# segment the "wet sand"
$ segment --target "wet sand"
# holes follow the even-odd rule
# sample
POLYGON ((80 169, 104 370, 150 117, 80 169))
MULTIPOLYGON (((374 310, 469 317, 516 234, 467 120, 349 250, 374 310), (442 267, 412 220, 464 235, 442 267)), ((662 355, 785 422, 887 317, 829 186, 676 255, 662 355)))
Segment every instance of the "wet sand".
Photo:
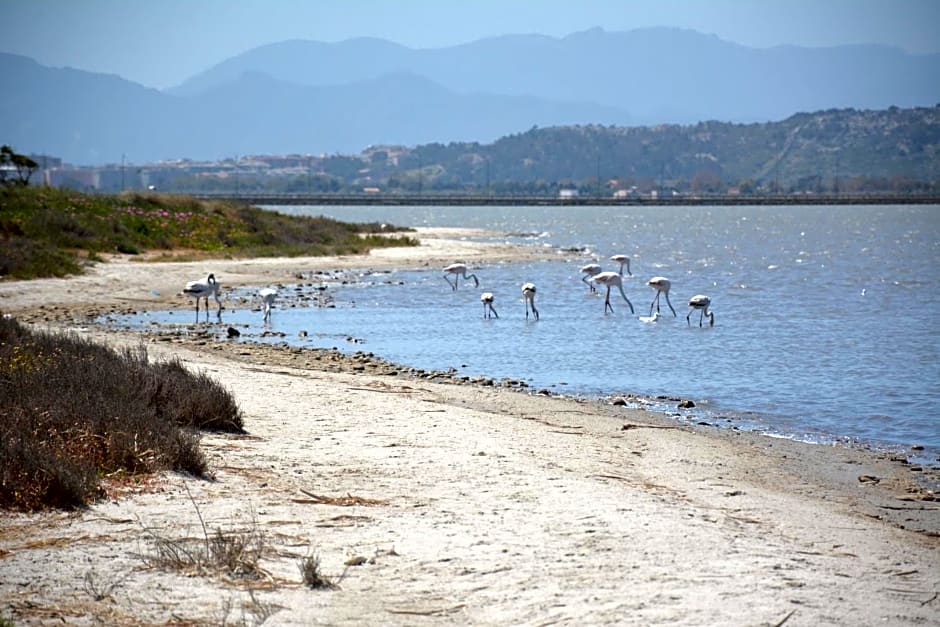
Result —
POLYGON ((193 305, 178 293, 184 282, 213 271, 225 287, 289 282, 296 273, 320 270, 442 267, 448 263, 511 260, 546 254, 543 250, 468 242, 460 230, 421 230, 420 248, 379 250, 368 256, 152 263, 117 257, 79 278, 0 283, 0 310, 38 328, 72 331, 113 346, 145 344, 153 359, 179 357, 187 367, 209 374, 231 391, 245 414, 246 436, 208 434, 202 438, 214 478, 205 480, 168 472, 136 486, 110 486, 111 497, 81 512, 0 513, 0 616, 22 624, 247 624, 302 625, 524 624, 529 625, 711 624, 798 625, 940 624, 940 502, 929 488, 939 479, 936 469, 918 467, 897 456, 859 448, 813 445, 703 425, 682 424, 666 415, 605 403, 552 397, 511 382, 465 379, 450 372, 419 372, 361 354, 236 343, 209 333, 122 333, 91 323, 101 314, 193 305), (263 578, 247 581, 210 573, 177 572, 153 566, 154 538, 202 538, 202 520, 209 530, 258 530, 264 536, 263 578), (303 587, 298 563, 315 553, 325 574, 339 582, 331 591, 303 587))

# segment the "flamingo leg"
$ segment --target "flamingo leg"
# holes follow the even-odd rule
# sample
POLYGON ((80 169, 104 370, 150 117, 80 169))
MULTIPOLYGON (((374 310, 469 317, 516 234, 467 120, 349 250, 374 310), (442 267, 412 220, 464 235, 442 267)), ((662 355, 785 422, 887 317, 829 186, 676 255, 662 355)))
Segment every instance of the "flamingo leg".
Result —
POLYGON ((494 308, 490 304, 490 310, 494 317, 499 318, 499 317, 497 313, 494 308))
POLYGON ((605 303, 605 314, 609 308, 611 313, 613 313, 613 309, 610 303, 610 286, 608 286, 607 289, 605 303))
MULTIPOLYGON (((666 291, 665 296, 667 303, 669 307, 672 311, 674 315, 674 317, 678 317, 675 310, 671 304, 669 297, 669 293, 670 292, 666 291)), ((657 297, 658 299, 658 294, 657 297)))
POLYGON ((651 301, 650 314, 648 315, 652 316, 654 304, 656 307, 657 312, 659 312, 659 308, 658 304, 659 300, 659 293, 657 290, 657 292, 652 302, 651 301))
POLYGON ((455 282, 451 282, 447 275, 446 274, 442 276, 452 288, 452 290, 456 290, 456 284, 455 282))

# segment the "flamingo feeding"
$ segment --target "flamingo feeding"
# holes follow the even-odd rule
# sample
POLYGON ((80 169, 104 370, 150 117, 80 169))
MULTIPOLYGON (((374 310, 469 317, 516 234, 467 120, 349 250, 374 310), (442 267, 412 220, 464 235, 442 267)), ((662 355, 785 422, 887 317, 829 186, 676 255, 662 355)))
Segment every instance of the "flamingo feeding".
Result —
POLYGON ((480 299, 483 305, 484 313, 484 318, 488 318, 493 317, 498 318, 498 314, 493 307, 494 295, 490 292, 485 292, 481 294, 480 299))
POLYGON ((270 320, 272 306, 277 295, 277 290, 273 288, 263 288, 258 293, 263 302, 264 320, 266 322, 270 320))
POLYGON ((710 297, 703 295, 696 295, 689 299, 689 305, 691 308, 687 316, 687 321, 691 327, 690 318, 691 314, 697 309, 700 313, 700 321, 699 326, 702 327, 703 319, 706 316, 710 318, 710 326, 714 326, 714 313, 709 310, 711 303, 710 297))
POLYGON ((617 287, 630 308, 631 314, 634 313, 634 308, 625 293, 622 286, 622 275, 616 272, 606 271, 597 274, 591 277, 590 281, 604 285, 607 287, 605 303, 605 314, 609 308, 612 314, 613 309, 610 303, 610 293, 613 286, 617 287))
POLYGON ((601 266, 595 263, 591 263, 583 266, 578 270, 585 275, 580 279, 587 285, 589 286, 591 292, 596 292, 594 285, 590 282, 590 278, 601 272, 601 266))
POLYGON ((656 290, 656 294, 650 308, 650 315, 652 315, 654 304, 657 312, 660 310, 659 305, 660 295, 665 294, 667 304, 675 317, 677 315, 669 299, 669 291, 671 287, 671 283, 667 278, 661 277, 652 277, 646 284, 656 290))
POLYGON ((219 307, 217 313, 217 317, 221 317, 222 304, 219 295, 219 285, 214 275, 210 273, 205 279, 188 282, 183 290, 183 294, 195 299, 196 307, 196 321, 198 324, 199 318, 199 302, 201 298, 205 298, 206 319, 208 323, 209 295, 213 296, 219 307))
POLYGON ((480 286, 478 280, 475 274, 468 274, 466 265, 462 263, 455 263, 445 267, 443 270, 443 276, 445 279, 451 286, 453 290, 457 289, 458 281, 461 276, 466 280, 472 278, 476 287, 480 286), (452 283, 447 275, 454 275, 454 280, 452 283))
POLYGON ((627 272, 628 275, 632 276, 630 269, 630 258, 627 256, 622 254, 618 254, 610 257, 611 260, 620 264, 619 273, 622 277, 623 273, 624 266, 626 266, 627 272))
POLYGON ((529 316, 529 307, 531 306, 532 311, 536 320, 539 320, 539 313, 535 306, 536 287, 532 282, 528 282, 522 285, 522 292, 526 306, 526 320, 529 316))

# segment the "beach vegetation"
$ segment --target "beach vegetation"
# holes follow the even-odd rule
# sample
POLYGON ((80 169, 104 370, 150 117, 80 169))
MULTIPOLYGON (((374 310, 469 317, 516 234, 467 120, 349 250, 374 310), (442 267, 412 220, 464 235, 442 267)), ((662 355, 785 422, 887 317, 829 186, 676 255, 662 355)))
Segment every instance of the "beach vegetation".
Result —
POLYGON ((178 359, 156 362, 149 360, 145 346, 116 350, 72 334, 35 331, 6 316, 0 319, 0 508, 28 511, 49 508, 79 508, 106 494, 105 486, 140 481, 149 474, 168 469, 204 477, 208 465, 199 445, 201 430, 243 432, 243 417, 231 394, 207 375, 188 372, 178 359))
POLYGON ((21 279, 79 274, 86 265, 112 254, 132 255, 153 260, 177 261, 211 257, 234 258, 282 256, 361 254, 378 247, 418 245, 417 240, 405 234, 410 229, 376 223, 348 223, 321 216, 293 216, 225 200, 200 200, 188 196, 152 193, 87 194, 67 189, 14 185, 0 187, 0 278, 21 279))

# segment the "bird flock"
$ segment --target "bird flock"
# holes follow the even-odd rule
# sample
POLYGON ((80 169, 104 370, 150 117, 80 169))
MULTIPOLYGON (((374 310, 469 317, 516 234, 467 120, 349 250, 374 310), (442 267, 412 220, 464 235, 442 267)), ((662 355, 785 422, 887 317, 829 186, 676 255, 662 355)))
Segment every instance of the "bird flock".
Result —
MULTIPOLYGON (((610 256, 611 261, 619 264, 619 271, 603 271, 598 263, 587 264, 579 268, 583 281, 593 294, 597 292, 597 286, 606 287, 604 313, 615 311, 610 301, 612 287, 617 289, 633 315, 635 310, 623 287, 624 271, 631 277, 630 257, 622 254, 610 256)), ((205 301, 206 322, 209 318, 209 298, 213 297, 218 305, 217 316, 221 320, 222 303, 219 296, 220 284, 211 272, 205 278, 188 282, 181 293, 194 299, 196 310, 196 322, 199 322, 200 299, 205 301)), ((668 277, 654 276, 645 283, 655 291, 648 316, 640 316, 640 322, 655 323, 661 318, 660 302, 663 297, 669 310, 677 317, 669 296, 672 285, 668 277)), ((711 300, 707 295, 697 294, 688 299, 690 309, 686 317, 687 323, 691 327, 691 317, 694 312, 699 311, 699 327, 704 326, 704 319, 708 318, 710 327, 715 325, 715 316, 711 308, 711 300)), ((481 285, 476 274, 470 273, 465 263, 453 263, 443 268, 443 277, 453 291, 457 291, 461 277, 466 282, 472 280, 475 288, 481 285)), ((540 317, 535 303, 537 288, 533 282, 525 282, 520 288, 525 307, 525 317, 538 321, 540 317)), ((263 321, 267 324, 270 320, 272 311, 278 292, 275 288, 265 287, 257 292, 263 313, 263 321)), ((484 291, 480 296, 484 319, 499 318, 494 306, 495 297, 492 291, 484 291)))
MULTIPOLYGON (((621 254, 610 256, 611 261, 620 265, 618 271, 603 271, 599 263, 591 263, 580 267, 581 279, 589 288, 592 293, 597 292, 597 286, 605 286, 605 313, 614 311, 610 301, 612 287, 617 289, 633 315, 635 310, 623 287, 624 273, 628 276, 632 276, 629 256, 621 254)), ((646 323, 656 323, 661 317, 661 299, 664 299, 673 316, 677 318, 677 313, 670 300, 671 281, 666 277, 654 276, 645 283, 656 292, 650 306, 649 315, 639 317, 640 321, 646 323)), ((691 327, 691 317, 694 312, 699 311, 699 327, 704 326, 704 319, 708 318, 710 327, 715 325, 715 316, 711 308, 711 300, 707 295, 697 294, 688 299, 690 309, 686 317, 687 323, 691 327)), ((443 277, 455 292, 458 288, 458 282, 461 277, 466 281, 472 280, 475 287, 479 287, 479 280, 476 274, 470 273, 465 263, 453 263, 443 268, 443 277)), ((535 320, 539 320, 539 313, 535 306, 536 286, 533 282, 527 282, 522 285, 521 291, 525 305, 525 314, 527 321, 532 316, 535 320)), ((483 318, 498 318, 494 306, 495 295, 490 291, 484 291, 480 297, 484 310, 483 318)))

